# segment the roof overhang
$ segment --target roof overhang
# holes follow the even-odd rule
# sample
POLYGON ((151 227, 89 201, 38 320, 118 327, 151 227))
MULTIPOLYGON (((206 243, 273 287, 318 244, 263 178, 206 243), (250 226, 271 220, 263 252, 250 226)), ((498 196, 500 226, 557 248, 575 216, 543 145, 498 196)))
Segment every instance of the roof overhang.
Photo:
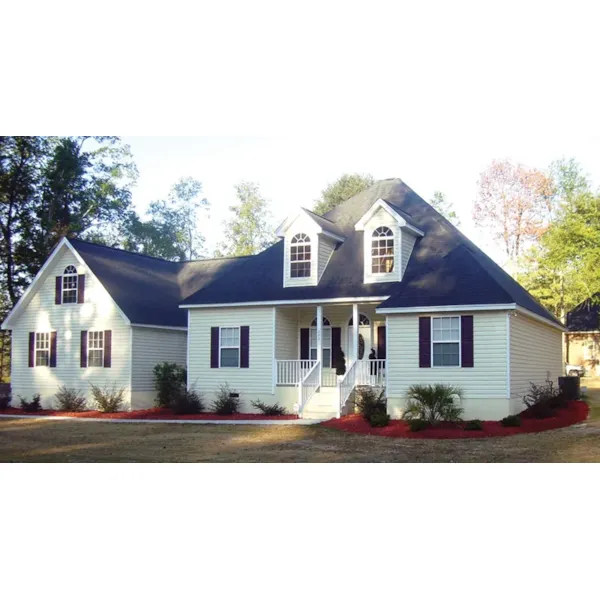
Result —
POLYGON ((381 209, 385 211, 393 218, 397 221, 400 228, 410 231, 415 235, 422 238, 425 235, 423 231, 407 222, 406 219, 399 214, 383 199, 378 199, 355 226, 355 231, 364 231, 367 224, 379 209, 381 209))
MULTIPOLYGON (((0 328, 3 330, 9 330, 13 328, 15 320, 17 319, 41 286, 45 278, 47 271, 52 268, 62 248, 66 246, 73 254, 79 263, 86 266, 91 274, 93 274, 91 269, 67 238, 63 238, 56 246, 28 288, 7 316, 0 328)), ((115 302, 118 311, 126 323, 130 325, 130 321, 120 308, 115 302)), ((95 279, 102 288, 106 291, 106 289, 94 274, 95 279)))
POLYGON ((317 232, 318 234, 327 236, 336 241, 344 242, 345 238, 331 231, 327 230, 327 228, 316 222, 311 215, 305 208, 301 208, 298 212, 290 216, 277 228, 276 235, 281 238, 285 237, 289 229, 298 218, 305 216, 309 218, 313 225, 313 230, 317 232))
POLYGON ((276 301, 264 301, 256 302, 234 303, 204 304, 190 304, 180 305, 179 308, 183 309, 222 308, 245 307, 262 307, 304 305, 312 305, 348 304, 371 303, 380 303, 390 298, 387 296, 377 296, 375 297, 349 297, 341 298, 319 299, 286 300, 276 301))
POLYGON ((566 332, 566 328, 558 323, 546 318, 520 306, 515 303, 508 303, 506 304, 490 304, 468 305, 452 305, 434 306, 377 308, 375 313, 388 315, 401 314, 421 314, 444 313, 460 313, 471 312, 494 311, 514 311, 544 323, 561 331, 566 332))

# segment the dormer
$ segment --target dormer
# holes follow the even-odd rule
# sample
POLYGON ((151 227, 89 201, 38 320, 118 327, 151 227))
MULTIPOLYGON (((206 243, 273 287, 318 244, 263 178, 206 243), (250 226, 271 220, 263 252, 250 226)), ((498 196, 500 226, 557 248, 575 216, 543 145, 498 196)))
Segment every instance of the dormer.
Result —
POLYGON ((284 287, 317 286, 332 255, 339 243, 343 242, 345 238, 336 224, 305 209, 300 209, 300 211, 285 221, 276 232, 279 237, 284 239, 284 287))
POLYGON ((415 244, 418 239, 425 233, 411 223, 409 216, 383 199, 379 199, 369 210, 356 225, 355 230, 364 232, 364 283, 371 283, 398 282, 402 280, 415 244))

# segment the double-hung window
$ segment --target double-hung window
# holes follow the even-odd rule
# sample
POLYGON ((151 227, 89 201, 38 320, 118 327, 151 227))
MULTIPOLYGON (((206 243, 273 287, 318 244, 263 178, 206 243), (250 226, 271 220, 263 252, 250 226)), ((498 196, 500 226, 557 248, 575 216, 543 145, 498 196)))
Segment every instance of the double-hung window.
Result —
POLYGON ((76 304, 78 301, 78 278, 77 269, 73 266, 68 266, 64 271, 62 278, 62 304, 76 304))
MULTIPOLYGON (((332 352, 331 348, 332 344, 332 331, 330 322, 327 318, 323 318, 322 341, 322 364, 323 368, 331 368, 332 352)), ((318 361, 317 321, 314 318, 310 332, 310 359, 314 361, 318 361)))
POLYGON ((220 333, 220 368, 240 368, 240 327, 233 327, 231 328, 221 328, 220 333))
POLYGON ((50 333, 35 333, 35 367, 46 367, 50 366, 50 333))
POLYGON ((88 367, 104 367, 104 351, 105 347, 104 342, 104 331, 88 331, 88 367))
POLYGON ((460 329, 461 325, 460 317, 440 317, 438 318, 432 318, 432 364, 435 367, 456 367, 460 366, 460 359, 461 351, 460 347, 461 333, 460 329))

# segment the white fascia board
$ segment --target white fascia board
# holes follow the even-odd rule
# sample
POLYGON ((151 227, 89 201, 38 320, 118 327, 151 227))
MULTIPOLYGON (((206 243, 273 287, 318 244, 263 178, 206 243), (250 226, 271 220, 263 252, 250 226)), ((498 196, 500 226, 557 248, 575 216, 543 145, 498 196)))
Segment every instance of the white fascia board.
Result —
POLYGON ((380 303, 388 299, 390 296, 382 296, 378 297, 354 297, 326 299, 316 299, 276 301, 249 302, 243 303, 210 304, 190 305, 180 305, 180 309, 226 308, 243 307, 259 307, 282 306, 291 306, 295 305, 300 306, 308 305, 331 304, 373 303, 380 303))
POLYGON ((533 319, 541 322, 559 330, 562 332, 567 332, 567 328, 564 326, 554 322, 528 310, 520 306, 517 306, 516 309, 517 312, 522 314, 533 319))
POLYGON ((423 231, 407 223, 405 219, 390 207, 383 199, 378 199, 356 225, 355 228, 356 231, 364 231, 366 225, 371 219, 377 210, 382 209, 386 211, 390 216, 396 220, 401 228, 407 229, 422 238, 425 235, 423 231))
POLYGON ((322 228, 320 234, 328 237, 336 241, 343 242, 345 241, 345 238, 337 235, 333 233, 322 228))
MULTIPOLYGON (((68 245, 72 250, 72 246, 65 237, 63 238, 55 248, 29 286, 17 303, 9 313, 1 326, 1 330, 7 330, 11 328, 11 321, 21 312, 21 308, 29 302, 29 298, 35 294, 44 275, 49 266, 61 250, 63 246, 68 245)), ((85 265, 85 263, 79 255, 76 255, 79 261, 85 265)))
POLYGON ((479 305, 456 305, 434 306, 410 307, 380 308, 375 309, 377 314, 401 314, 424 313, 457 312, 489 311, 492 310, 515 310, 518 306, 514 304, 501 304, 479 305))
POLYGON ((163 326, 159 325, 145 324, 131 323, 132 328, 133 327, 153 329, 158 329, 176 331, 187 331, 189 328, 182 326, 163 326))

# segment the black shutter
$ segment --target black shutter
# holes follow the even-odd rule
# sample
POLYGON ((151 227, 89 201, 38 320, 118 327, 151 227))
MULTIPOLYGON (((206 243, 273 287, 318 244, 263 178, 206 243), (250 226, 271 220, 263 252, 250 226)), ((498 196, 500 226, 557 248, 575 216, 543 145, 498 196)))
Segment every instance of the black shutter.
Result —
POLYGON ((386 326, 379 326, 378 329, 377 357, 380 360, 387 360, 387 349, 386 326))
POLYGON ((32 333, 29 333, 29 368, 31 368, 35 367, 35 341, 36 335, 34 332, 30 332, 32 333))
POLYGON ((301 337, 300 360, 310 360, 310 329, 301 329, 301 334, 300 339, 301 337))
POLYGON ((342 352, 341 343, 341 328, 334 327, 331 331, 332 339, 331 337, 332 343, 331 351, 332 363, 332 367, 336 368, 337 363, 340 352, 342 352))
POLYGON ((219 327, 211 327, 211 342, 210 365, 211 369, 219 369, 219 349, 220 335, 220 331, 219 327))
POLYGON ((50 347, 50 365, 49 363, 50 368, 57 368, 57 332, 51 332, 50 347))
POLYGON ((56 277, 55 286, 55 304, 57 305, 61 305, 62 303, 62 277, 56 277))
POLYGON ((431 317, 419 317, 419 368, 431 368, 431 317))
POLYGON ((241 329, 241 350, 240 367, 245 369, 249 368, 249 356, 250 334, 250 328, 247 326, 242 326, 241 329))
POLYGON ((470 368, 474 367, 474 320, 473 316, 461 316, 461 366, 464 368, 470 368))
POLYGON ((80 364, 81 368, 87 368, 88 362, 88 335, 87 331, 81 331, 80 354, 80 364))
POLYGON ((104 332, 104 368, 111 368, 112 362, 112 331, 109 330, 104 332))
POLYGON ((77 303, 82 305, 85 301, 85 275, 78 275, 78 290, 77 303))

